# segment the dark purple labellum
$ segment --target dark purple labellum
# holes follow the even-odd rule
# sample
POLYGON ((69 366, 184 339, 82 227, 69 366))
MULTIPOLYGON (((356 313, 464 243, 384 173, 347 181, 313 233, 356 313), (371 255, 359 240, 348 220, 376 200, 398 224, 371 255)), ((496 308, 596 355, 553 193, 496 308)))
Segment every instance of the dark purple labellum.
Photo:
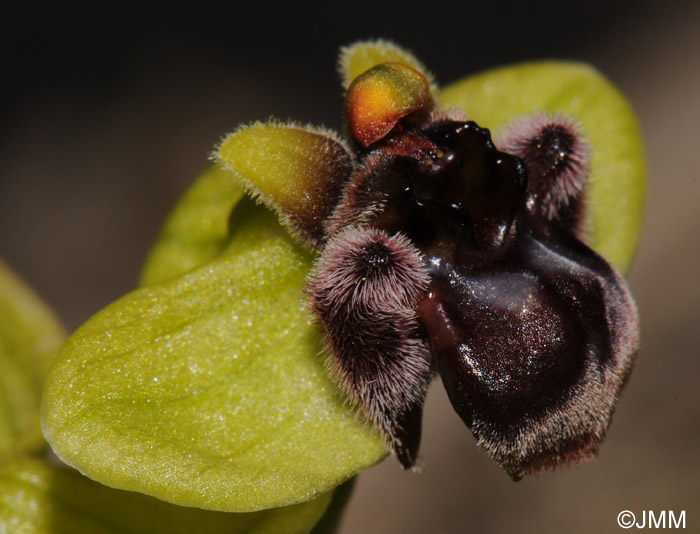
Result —
POLYGON ((611 265, 579 241, 583 213, 582 194, 586 176, 585 147, 571 122, 557 117, 535 117, 504 140, 516 155, 497 150, 488 131, 472 123, 436 117, 419 124, 402 124, 360 156, 360 162, 346 184, 335 212, 325 225, 326 244, 306 288, 316 317, 325 326, 330 368, 346 393, 387 437, 405 468, 414 464, 419 441, 422 404, 433 372, 439 372, 453 406, 486 450, 514 478, 593 456, 601 443, 638 346, 637 312, 624 280, 611 265))
POLYGON ((586 459, 598 446, 605 434, 615 401, 630 368, 629 356, 636 348, 623 333, 634 327, 629 318, 635 316, 634 306, 618 274, 582 244, 563 236, 556 242, 540 239, 526 230, 517 233, 517 238, 505 245, 502 256, 486 259, 475 253, 473 261, 463 261, 458 265, 445 262, 432 272, 430 290, 419 306, 419 315, 426 328, 438 369, 453 406, 488 451, 515 478, 547 466, 586 459))

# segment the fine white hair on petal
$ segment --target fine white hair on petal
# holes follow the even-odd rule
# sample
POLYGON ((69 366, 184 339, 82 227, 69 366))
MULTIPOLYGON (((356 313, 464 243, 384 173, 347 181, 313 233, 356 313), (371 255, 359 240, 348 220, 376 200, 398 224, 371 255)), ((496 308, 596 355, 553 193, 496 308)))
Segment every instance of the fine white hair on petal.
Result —
POLYGON ((535 211, 550 220, 564 218, 568 209, 574 210, 576 202, 581 200, 589 169, 589 146, 581 132, 582 128, 573 118, 560 114, 535 113, 514 119, 497 135, 496 144, 500 150, 520 157, 525 164, 528 174, 528 189, 535 211))
POLYGON ((256 122, 239 128, 221 140, 213 156, 217 163, 232 173, 233 178, 242 184, 253 198, 275 211, 294 236, 312 248, 319 248, 324 237, 324 224, 334 209, 346 181, 352 173, 356 162, 354 153, 339 135, 328 129, 271 119, 267 122, 256 122), (285 183, 287 187, 278 187, 278 183, 285 183))
POLYGON ((432 357, 425 343, 419 336, 416 309, 418 300, 426 290, 429 282, 428 271, 420 254, 408 238, 400 234, 390 235, 379 229, 351 226, 339 232, 329 240, 307 280, 306 292, 313 312, 326 331, 327 365, 342 390, 382 432, 405 467, 411 467, 415 461, 420 434, 420 416, 425 395, 432 376, 432 357))

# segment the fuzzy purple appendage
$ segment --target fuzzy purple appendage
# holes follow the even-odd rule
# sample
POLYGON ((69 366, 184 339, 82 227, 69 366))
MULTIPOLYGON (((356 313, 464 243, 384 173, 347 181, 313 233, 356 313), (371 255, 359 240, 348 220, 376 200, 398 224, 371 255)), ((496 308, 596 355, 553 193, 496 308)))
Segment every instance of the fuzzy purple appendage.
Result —
POLYGON ((573 119, 559 114, 545 114, 537 113, 517 119, 508 125, 507 129, 498 137, 496 144, 500 150, 520 157, 525 164, 528 175, 528 209, 533 213, 549 220, 561 220, 578 237, 582 229, 583 207, 582 202, 585 185, 589 169, 589 147, 573 119))
POLYGON ((431 354, 419 336, 416 305, 429 283, 428 273, 420 254, 407 238, 401 235, 389 235, 381 230, 353 226, 340 231, 330 239, 308 278, 306 290, 312 311, 326 330, 327 366, 343 391, 382 432, 387 438, 403 466, 410 467, 415 463, 420 437, 422 406, 427 389, 433 375, 431 354))

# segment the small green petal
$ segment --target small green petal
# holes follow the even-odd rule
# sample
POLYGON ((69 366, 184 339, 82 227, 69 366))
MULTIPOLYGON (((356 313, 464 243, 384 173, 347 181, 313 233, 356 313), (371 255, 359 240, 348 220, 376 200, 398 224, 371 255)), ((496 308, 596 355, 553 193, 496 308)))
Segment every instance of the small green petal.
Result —
POLYGON ((298 505, 257 512, 237 514, 206 511, 200 509, 174 506, 140 494, 112 489, 94 482, 73 471, 36 460, 24 458, 8 462, 0 466, 0 532, 18 534, 88 533, 93 534, 183 534, 206 533, 246 534, 308 533, 328 506, 331 495, 325 494, 318 498, 298 505))
POLYGON ((0 260, 0 460, 11 453, 35 451, 46 445, 41 434, 39 419, 39 409, 42 384, 52 360, 65 338, 64 331, 47 306, 0 260))
POLYGON ((150 251, 142 271, 141 285, 160 281, 182 274, 196 266, 211 260, 221 252, 227 244, 229 236, 229 216, 234 206, 244 196, 244 187, 232 178, 230 172, 218 167, 213 167, 199 177, 183 196, 164 224, 156 243, 150 251))
POLYGON ((589 245, 624 272, 633 258, 641 227, 646 179, 646 168, 640 131, 634 112, 628 102, 610 82, 590 66, 573 62, 546 61, 516 65, 488 71, 450 85, 443 90, 440 98, 441 104, 456 106, 465 111, 470 119, 495 132, 516 115, 539 111, 558 112, 572 116, 580 123, 591 147, 591 167, 586 199, 589 227, 589 245))
POLYGON ((92 318, 68 339, 51 370, 42 402, 44 433, 59 457, 88 476, 113 487, 141 492, 173 503, 216 510, 242 512, 292 504, 314 498, 386 456, 384 442, 344 404, 323 367, 319 334, 304 306, 300 290, 311 264, 311 255, 295 243, 270 212, 248 201, 239 203, 231 217, 236 223, 225 253, 179 277, 152 284, 123 297, 92 318))
POLYGON ((376 65, 387 62, 396 62, 410 66, 422 73, 430 83, 432 92, 435 92, 434 77, 414 55, 390 41, 381 40, 361 41, 341 49, 339 60, 339 67, 343 88, 347 89, 355 78, 376 65))
POLYGON ((289 124, 271 123, 257 123, 240 129, 226 137, 218 149, 218 157, 223 165, 231 171, 236 178, 267 205, 276 211, 291 230, 309 245, 315 246, 323 236, 323 225, 337 202, 342 186, 352 170, 352 158, 347 147, 335 134, 326 130, 289 124))

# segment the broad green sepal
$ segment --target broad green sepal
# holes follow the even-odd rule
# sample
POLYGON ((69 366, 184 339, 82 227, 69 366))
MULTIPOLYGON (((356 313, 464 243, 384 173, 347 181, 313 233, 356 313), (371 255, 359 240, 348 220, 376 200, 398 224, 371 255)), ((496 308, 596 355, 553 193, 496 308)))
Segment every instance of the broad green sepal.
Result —
POLYGON ((39 412, 42 384, 52 360, 65 338, 64 330, 47 306, 0 260, 0 465, 6 456, 19 453, 33 452, 45 446, 40 427, 39 412))
POLYGON ((383 441, 345 404, 322 366, 320 336, 303 304, 301 289, 311 264, 311 254, 296 244, 268 211, 249 200, 239 203, 231 216, 233 230, 225 252, 215 259, 174 278, 146 286, 113 303, 77 330, 64 346, 51 369, 43 400, 43 431, 59 457, 88 476, 112 487, 141 492, 177 504, 224 511, 243 512, 293 504, 315 498, 387 455, 383 441))
POLYGON ((421 62, 411 53, 392 42, 385 40, 379 39, 368 41, 361 41, 341 49, 338 64, 339 71, 343 88, 347 89, 355 78, 376 65, 387 62, 401 63, 410 66, 423 74, 429 82, 433 93, 437 90, 433 76, 421 62))
POLYGON ((112 489, 96 483, 73 471, 36 460, 26 458, 7 462, 0 466, 0 532, 18 534, 88 533, 93 534, 193 534, 197 533, 256 534, 307 534, 328 507, 331 495, 325 494, 316 499, 296 505, 257 512, 233 514, 176 506, 139 494, 112 489))
POLYGON ((229 217, 234 207, 245 193, 244 187, 231 177, 231 173, 222 168, 212 167, 196 180, 189 188, 165 222, 156 242, 150 251, 142 270, 141 285, 157 282, 183 273, 214 258, 226 247, 229 237, 229 217))
POLYGON ((590 144, 591 170, 586 193, 588 244, 622 271, 626 271, 633 257, 641 228, 645 194, 646 167, 639 127, 631 106, 616 88, 595 69, 585 64, 557 61, 543 61, 510 66, 485 72, 452 84, 443 89, 440 98, 441 105, 455 106, 465 111, 468 118, 497 133, 507 122, 520 115, 541 111, 561 113, 572 116, 579 122, 590 144))

